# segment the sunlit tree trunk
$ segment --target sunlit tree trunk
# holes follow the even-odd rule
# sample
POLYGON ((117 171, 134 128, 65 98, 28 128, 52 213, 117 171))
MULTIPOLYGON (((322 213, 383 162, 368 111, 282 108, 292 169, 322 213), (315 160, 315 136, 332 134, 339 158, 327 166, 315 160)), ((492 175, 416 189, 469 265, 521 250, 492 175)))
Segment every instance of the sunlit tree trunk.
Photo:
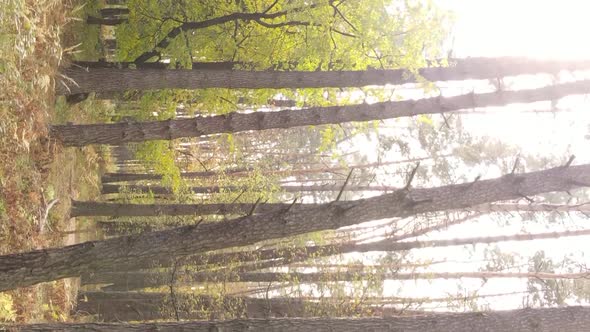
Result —
POLYGON ((296 110, 286 110, 274 112, 234 113, 223 115, 185 119, 145 122, 128 122, 80 125, 58 125, 51 128, 53 137, 60 140, 65 146, 83 146, 91 144, 110 144, 118 145, 129 142, 139 142, 153 140, 168 140, 185 137, 196 137, 214 134, 231 133, 253 130, 260 130, 329 124, 357 121, 367 121, 412 116, 422 114, 436 114, 464 109, 470 109, 481 107, 500 106, 513 103, 527 103, 558 99, 569 95, 587 93, 590 89, 590 81, 580 81, 535 89, 515 91, 502 91, 480 94, 469 94, 450 97, 437 97, 414 100, 397 101, 343 106, 318 107, 296 110))
MULTIPOLYGON (((237 71, 223 70, 219 71, 162 69, 127 69, 105 68, 91 69, 72 67, 63 70, 63 74, 77 83, 64 82, 68 88, 56 83, 57 94, 73 94, 95 92, 123 92, 128 90, 181 89, 222 88, 302 88, 325 87, 360 87, 370 85, 403 84, 416 82, 416 77, 404 69, 356 71, 283 72, 263 71, 237 71)), ((576 70, 590 68, 590 62, 586 61, 545 61, 523 58, 469 58, 453 60, 454 65, 450 67, 432 67, 419 70, 421 76, 430 81, 441 81, 479 79, 494 79, 498 77, 540 73, 556 73, 563 70, 576 70)), ((145 61, 135 61, 140 63, 145 61)))

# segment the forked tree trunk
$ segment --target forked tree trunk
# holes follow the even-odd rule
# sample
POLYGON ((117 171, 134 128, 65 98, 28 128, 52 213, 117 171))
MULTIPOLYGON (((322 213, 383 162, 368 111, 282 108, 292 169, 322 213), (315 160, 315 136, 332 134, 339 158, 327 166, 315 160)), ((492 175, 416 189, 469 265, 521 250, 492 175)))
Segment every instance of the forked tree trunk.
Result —
POLYGON ((60 141, 66 146, 83 146, 93 144, 105 144, 118 145, 130 142, 140 142, 152 140, 169 140, 185 137, 197 137, 214 134, 243 132, 242 131, 297 127, 301 126, 331 124, 356 121, 369 121, 412 116, 422 114, 434 114, 481 107, 500 106, 513 103, 528 103, 540 101, 554 100, 573 94, 584 94, 590 91, 590 81, 580 81, 535 89, 515 91, 502 91, 480 94, 469 94, 443 98, 439 97, 411 100, 342 106, 318 107, 296 110, 286 110, 274 112, 234 113, 223 115, 172 120, 145 122, 124 122, 108 124, 70 125, 62 125, 52 126, 52 136, 60 141))
POLYGON ((293 208, 288 211, 249 216, 215 223, 199 224, 162 231, 89 242, 58 248, 53 248, 0 256, 0 291, 32 285, 41 282, 76 276, 85 273, 96 273, 115 270, 119 267, 129 265, 140 260, 170 257, 182 257, 213 250, 253 244, 257 242, 342 227, 385 218, 406 217, 423 213, 467 208, 477 205, 495 201, 517 199, 547 192, 569 190, 590 184, 590 165, 559 167, 542 171, 520 174, 511 174, 495 179, 431 188, 402 189, 393 193, 359 200, 335 202, 308 209, 293 208))
POLYGON ((221 331, 225 332, 254 331, 268 332, 272 331, 293 332, 305 331, 324 332, 340 331, 345 332, 367 331, 440 332, 508 331, 529 332, 575 332, 586 331, 590 325, 590 307, 562 307, 558 308, 524 309, 505 311, 495 311, 464 313, 436 313, 413 316, 390 317, 384 318, 293 318, 259 319, 240 319, 221 321, 207 321, 129 324, 119 323, 64 323, 25 325, 14 326, 21 332, 55 331, 68 332, 85 330, 98 332, 105 331, 113 332, 150 331, 168 332, 185 331, 200 332, 221 331))
MULTIPOLYGON (((57 94, 72 94, 96 92, 123 92, 128 90, 181 89, 222 88, 247 88, 251 89, 268 88, 274 89, 285 88, 346 87, 359 87, 371 85, 402 84, 417 82, 416 77, 405 69, 354 71, 284 72, 262 71, 208 71, 152 69, 88 69, 72 67, 63 70, 63 74, 77 83, 65 82, 67 88, 61 84, 56 84, 57 94)), ((428 81, 441 81, 479 79, 495 79, 499 77, 541 73, 556 73, 563 70, 578 70, 590 68, 590 61, 545 61, 523 58, 511 58, 477 58, 455 59, 453 67, 432 67, 419 70, 420 75, 428 81)), ((139 63, 146 61, 135 61, 139 63)))

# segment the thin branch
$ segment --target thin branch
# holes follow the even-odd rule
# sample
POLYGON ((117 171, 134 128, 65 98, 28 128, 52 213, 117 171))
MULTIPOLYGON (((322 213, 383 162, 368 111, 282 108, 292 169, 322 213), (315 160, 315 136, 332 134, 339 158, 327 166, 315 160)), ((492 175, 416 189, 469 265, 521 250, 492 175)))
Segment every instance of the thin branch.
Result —
POLYGON ((335 200, 336 202, 339 201, 344 191, 344 190, 348 184, 349 181, 353 173, 354 169, 355 168, 351 168, 351 169, 342 187, 335 200))

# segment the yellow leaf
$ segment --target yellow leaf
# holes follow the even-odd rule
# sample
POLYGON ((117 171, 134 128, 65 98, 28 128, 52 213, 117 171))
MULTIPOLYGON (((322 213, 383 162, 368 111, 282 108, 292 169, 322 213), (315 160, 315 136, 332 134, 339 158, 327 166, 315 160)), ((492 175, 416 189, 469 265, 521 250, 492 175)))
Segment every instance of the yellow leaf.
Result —
POLYGON ((434 126, 434 122, 433 121, 429 116, 423 115, 418 115, 417 120, 420 124, 421 123, 431 126, 434 126))

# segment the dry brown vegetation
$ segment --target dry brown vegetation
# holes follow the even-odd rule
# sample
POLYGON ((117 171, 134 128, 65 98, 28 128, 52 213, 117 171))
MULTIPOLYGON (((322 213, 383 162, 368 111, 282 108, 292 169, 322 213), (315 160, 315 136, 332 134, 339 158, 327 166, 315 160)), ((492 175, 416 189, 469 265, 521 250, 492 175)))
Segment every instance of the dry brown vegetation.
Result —
MULTIPOLYGON (((95 109, 104 106, 91 100, 72 106, 54 97, 55 86, 68 78, 60 75, 58 70, 80 47, 70 30, 80 22, 76 17, 84 8, 73 1, 63 0, 2 0, 0 4, 0 119, 0 230, 0 254, 21 252, 33 249, 71 244, 82 240, 73 231, 85 220, 71 221, 68 215, 70 198, 90 198, 97 193, 99 168, 104 166, 104 153, 93 148, 64 150, 48 139, 48 127, 50 123, 92 121, 95 109), (59 201, 49 209, 53 200, 59 201)), ((15 320, 19 322, 61 321, 67 320, 75 298, 76 286, 72 280, 60 280, 54 282, 4 293, 0 302, 0 320, 15 320), (4 305, 5 317, 1 317, 4 305)))

